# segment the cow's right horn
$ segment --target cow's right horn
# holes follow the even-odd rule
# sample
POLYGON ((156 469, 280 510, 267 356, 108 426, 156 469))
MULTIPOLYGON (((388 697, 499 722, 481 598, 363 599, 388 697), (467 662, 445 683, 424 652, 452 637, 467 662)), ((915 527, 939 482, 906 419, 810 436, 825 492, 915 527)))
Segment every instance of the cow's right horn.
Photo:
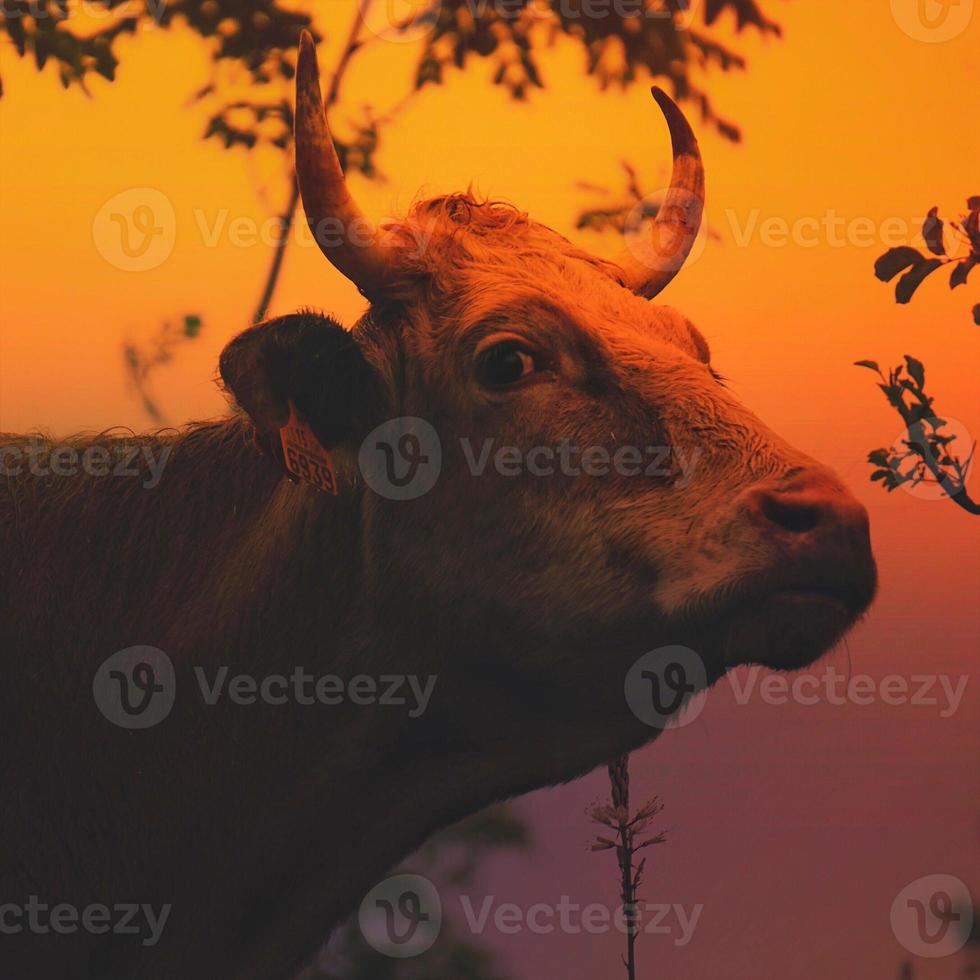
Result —
POLYGON ((305 29, 300 36, 296 83, 295 138, 296 172, 308 224, 321 250, 331 263, 369 297, 381 290, 385 275, 385 257, 373 225, 360 209, 349 192, 329 128, 320 89, 319 71, 313 38, 305 29))
POLYGON ((672 280, 690 253, 699 230, 703 210, 705 190, 703 165, 697 141, 687 119, 673 100, 661 88, 653 87, 651 92, 665 116, 671 137, 673 166, 670 186, 648 233, 623 252, 616 261, 624 273, 623 280, 625 285, 639 295, 651 300, 672 280))

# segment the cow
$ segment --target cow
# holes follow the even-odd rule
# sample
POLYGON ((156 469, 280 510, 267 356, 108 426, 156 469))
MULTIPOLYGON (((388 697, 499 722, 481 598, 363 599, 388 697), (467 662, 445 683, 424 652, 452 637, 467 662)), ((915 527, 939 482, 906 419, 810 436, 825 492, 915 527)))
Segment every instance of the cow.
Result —
POLYGON ((597 259, 512 206, 459 193, 419 202, 403 220, 373 226, 348 190, 325 118, 313 41, 304 34, 297 65, 296 170, 307 220, 325 255, 365 295, 368 310, 350 331, 327 316, 305 310, 252 326, 231 341, 220 356, 220 378, 236 406, 232 416, 150 436, 104 435, 60 443, 12 436, 2 443, 0 648, 3 652, 3 797, 0 815, 0 974, 19 977, 272 980, 293 976, 384 873, 436 831, 497 801, 573 779, 648 742, 662 730, 628 705, 629 671, 651 651, 679 646, 696 654, 707 686, 739 664, 798 669, 831 650, 867 609, 876 587, 866 512, 831 471, 783 441, 738 402, 712 367, 707 340, 684 316, 652 301, 677 272, 697 232, 704 193, 703 165, 692 129, 670 97, 655 89, 673 141, 673 179, 645 248, 635 244, 616 260, 597 259), (144 725, 139 714, 160 693, 171 697, 160 717, 144 725), (636 463, 650 445, 670 450, 659 467, 636 463), (107 478, 108 462, 125 457, 135 477, 107 478), (409 708, 383 696, 395 688, 420 692, 409 708), (334 677, 328 699, 306 678, 334 677), (562 447, 594 450, 589 459, 561 457, 562 447), (101 460, 66 477, 67 462, 101 460), (408 484, 424 468, 424 493, 408 484))

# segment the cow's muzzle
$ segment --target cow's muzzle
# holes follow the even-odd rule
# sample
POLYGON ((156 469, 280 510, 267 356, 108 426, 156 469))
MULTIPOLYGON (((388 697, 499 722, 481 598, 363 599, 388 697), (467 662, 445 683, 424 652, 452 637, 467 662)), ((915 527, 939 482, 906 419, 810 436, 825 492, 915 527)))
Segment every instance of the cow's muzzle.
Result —
POLYGON ((774 668, 791 669, 808 665, 837 643, 869 605, 874 595, 877 577, 870 544, 868 515, 865 508, 828 471, 816 467, 796 470, 780 480, 748 488, 738 501, 739 520, 751 526, 751 533, 768 557, 769 570, 752 586, 731 619, 731 648, 738 662, 758 662, 774 668))

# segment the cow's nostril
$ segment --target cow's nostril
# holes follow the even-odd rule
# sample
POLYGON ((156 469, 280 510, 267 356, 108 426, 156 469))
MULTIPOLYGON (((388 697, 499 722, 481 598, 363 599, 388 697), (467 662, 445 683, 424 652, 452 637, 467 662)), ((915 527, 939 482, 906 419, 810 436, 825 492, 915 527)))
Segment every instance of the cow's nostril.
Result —
POLYGON ((821 522, 822 513, 820 508, 810 503, 788 497, 782 497, 772 494, 764 494, 761 503, 762 512, 770 522, 789 532, 802 534, 812 530, 821 522))

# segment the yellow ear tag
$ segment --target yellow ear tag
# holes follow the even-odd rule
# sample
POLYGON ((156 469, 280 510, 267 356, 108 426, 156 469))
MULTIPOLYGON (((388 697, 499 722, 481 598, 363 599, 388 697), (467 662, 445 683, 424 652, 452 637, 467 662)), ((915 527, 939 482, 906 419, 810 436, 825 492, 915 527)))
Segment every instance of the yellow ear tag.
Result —
POLYGON ((308 482, 320 490, 335 495, 339 493, 335 467, 330 455, 320 444, 307 422, 300 417, 294 404, 289 402, 290 413, 288 421, 279 431, 285 465, 288 471, 298 478, 308 482))

